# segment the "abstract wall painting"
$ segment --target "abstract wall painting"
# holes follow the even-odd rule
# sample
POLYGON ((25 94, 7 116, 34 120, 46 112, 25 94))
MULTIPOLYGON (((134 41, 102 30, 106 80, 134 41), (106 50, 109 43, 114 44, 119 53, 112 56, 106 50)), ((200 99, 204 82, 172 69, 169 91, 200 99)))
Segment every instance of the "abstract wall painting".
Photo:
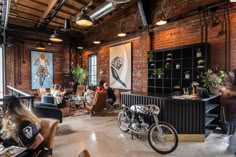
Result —
POLYGON ((45 88, 49 88, 52 86, 53 82, 53 53, 46 52, 34 51, 32 49, 31 54, 31 87, 32 89, 45 88))
POLYGON ((113 88, 129 90, 131 89, 131 64, 132 66, 131 57, 131 43, 125 43, 127 44, 117 45, 119 46, 110 47, 110 56, 109 60, 110 82, 110 87, 113 88))

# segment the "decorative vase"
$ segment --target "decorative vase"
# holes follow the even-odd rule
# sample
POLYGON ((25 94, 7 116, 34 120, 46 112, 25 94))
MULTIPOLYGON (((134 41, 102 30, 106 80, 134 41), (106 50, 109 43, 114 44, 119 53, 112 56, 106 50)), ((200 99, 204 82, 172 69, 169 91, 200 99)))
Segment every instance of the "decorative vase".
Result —
POLYGON ((215 95, 219 95, 219 87, 215 87, 211 86, 209 88, 211 94, 215 95))

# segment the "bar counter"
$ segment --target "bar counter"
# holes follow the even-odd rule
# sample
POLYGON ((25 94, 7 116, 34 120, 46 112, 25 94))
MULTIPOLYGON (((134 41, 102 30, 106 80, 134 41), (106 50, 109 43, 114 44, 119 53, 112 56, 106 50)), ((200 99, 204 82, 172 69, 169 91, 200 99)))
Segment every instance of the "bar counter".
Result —
MULTIPOLYGON (((179 135, 180 141, 205 141, 205 139, 211 132, 213 130, 217 127, 219 123, 220 113, 220 97, 217 95, 212 95, 208 98, 204 99, 197 98, 189 99, 177 99, 169 96, 161 97, 150 95, 146 93, 128 92, 122 92, 121 95, 121 104, 126 104, 130 106, 136 104, 154 104, 160 107, 160 111, 159 120, 161 121, 165 121, 173 125, 176 129, 179 135)), ((149 123, 153 123, 153 120, 150 118, 148 118, 149 123)))

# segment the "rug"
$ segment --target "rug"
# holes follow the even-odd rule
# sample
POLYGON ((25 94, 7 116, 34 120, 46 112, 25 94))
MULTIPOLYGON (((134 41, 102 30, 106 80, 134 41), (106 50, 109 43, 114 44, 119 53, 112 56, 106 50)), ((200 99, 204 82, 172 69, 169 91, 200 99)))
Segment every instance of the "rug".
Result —
POLYGON ((85 109, 75 108, 77 109, 70 110, 70 116, 74 117, 77 116, 84 115, 88 114, 88 111, 85 109))

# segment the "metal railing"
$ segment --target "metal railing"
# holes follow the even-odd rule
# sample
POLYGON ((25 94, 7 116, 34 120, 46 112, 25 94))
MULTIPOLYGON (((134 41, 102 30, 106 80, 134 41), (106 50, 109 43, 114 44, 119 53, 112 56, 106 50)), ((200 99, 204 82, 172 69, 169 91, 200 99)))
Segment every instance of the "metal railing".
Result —
MULTIPOLYGON (((7 94, 9 95, 13 95, 20 99, 20 100, 29 110, 33 110, 35 95, 30 94, 15 88, 10 86, 7 86, 7 94)), ((4 100, 4 98, 3 98, 1 100, 0 98, 0 103, 1 105, 4 100)))

